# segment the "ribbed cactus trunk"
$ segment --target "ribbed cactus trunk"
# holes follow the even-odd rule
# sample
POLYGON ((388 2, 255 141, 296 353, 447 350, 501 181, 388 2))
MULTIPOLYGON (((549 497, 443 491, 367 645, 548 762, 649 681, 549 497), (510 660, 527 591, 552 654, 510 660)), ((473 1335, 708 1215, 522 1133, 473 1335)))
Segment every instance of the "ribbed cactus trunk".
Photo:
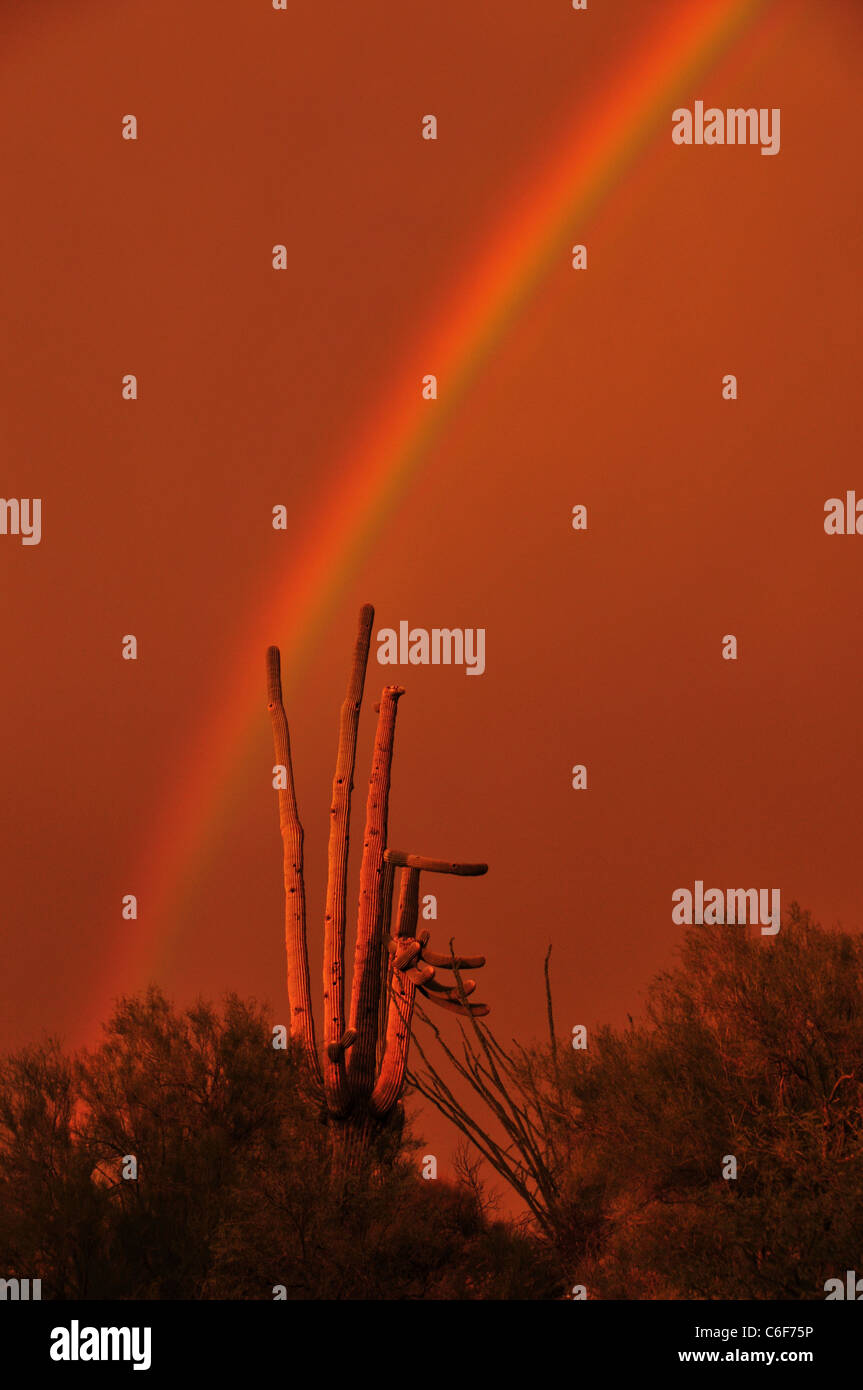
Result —
MULTIPOLYGON (((407 868, 402 870, 395 958, 392 971, 389 1009, 384 1051, 378 1078, 371 1095, 369 1107, 373 1115, 380 1117, 387 1115, 396 1103, 403 1088, 409 1048, 414 1003, 418 980, 411 966, 419 950, 413 952, 413 944, 420 945, 416 940, 419 909, 419 869, 407 868)), ((428 966, 420 971, 420 979, 430 979, 434 974, 434 969, 428 966)))
POLYGON ((350 815, 359 721, 374 614, 372 605, 364 605, 361 612, 352 668, 340 716, 338 748, 331 803, 323 962, 324 1053, 323 1075, 327 1106, 330 1113, 339 1117, 347 1111, 349 1101, 345 1064, 345 1050, 352 1040, 345 1028, 344 1007, 344 963, 350 815))
POLYGON ((392 684, 382 691, 369 789, 360 882, 358 921, 351 1003, 351 1029, 357 1034, 348 1065, 348 1081, 355 1106, 363 1110, 374 1085, 378 1028, 378 1010, 381 980, 382 931, 384 895, 384 853, 386 846, 390 784, 397 706, 404 689, 392 684))
POLYGON ((395 866, 387 861, 386 852, 383 874, 381 925, 381 951, 380 955, 381 977, 378 1011, 378 1029, 376 1056, 379 1069, 385 1051, 392 965, 391 956, 387 948, 392 912, 392 905, 395 875, 395 866))
POLYGON ((306 913, 303 865, 303 831, 298 812, 293 773, 288 725, 282 695, 279 648, 272 646, 267 651, 268 705, 272 721, 277 766, 284 767, 286 786, 278 790, 279 818, 284 850, 284 878, 286 901, 285 931, 291 1036, 301 1038, 309 1067, 318 1079, 321 1075, 316 1046, 310 986, 306 933, 306 913))

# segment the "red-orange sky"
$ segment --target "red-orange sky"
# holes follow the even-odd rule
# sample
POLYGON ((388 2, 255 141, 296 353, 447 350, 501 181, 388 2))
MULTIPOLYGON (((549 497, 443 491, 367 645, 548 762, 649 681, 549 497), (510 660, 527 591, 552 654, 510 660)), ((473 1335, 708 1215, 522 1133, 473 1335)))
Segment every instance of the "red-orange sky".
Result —
MULTIPOLYGON (((458 0, 271 7, 270 0, 41 1, 39 6, 0 2, 3 323, 0 410, 3 496, 43 498, 43 542, 31 548, 0 535, 3 666, 0 733, 5 812, 0 861, 2 1047, 58 1032, 72 1044, 87 1040, 117 994, 147 983, 139 960, 103 979, 121 933, 160 940, 158 982, 180 1003, 229 989, 283 1003, 282 878, 263 667, 258 735, 203 850, 190 842, 188 875, 164 922, 148 920, 147 847, 165 817, 200 720, 210 719, 281 560, 288 572, 305 529, 340 488, 347 443, 387 392, 438 307, 581 109, 588 112, 660 21, 660 4, 458 0), (141 921, 121 921, 120 897, 138 894, 141 921), (137 373, 141 399, 121 401, 120 378, 137 373), (289 245, 289 271, 269 268, 275 242, 289 245), (120 660, 123 634, 137 634, 140 661, 120 660), (141 122, 137 144, 119 138, 126 112, 141 122), (438 142, 420 140, 425 113, 439 116, 438 142), (288 532, 271 530, 274 504, 289 505, 288 532)), ((340 595, 288 709, 303 822, 316 998, 329 799, 338 716, 360 602, 376 604, 377 625, 485 627, 487 670, 370 668, 355 792, 354 845, 359 846, 377 689, 396 674, 401 681, 390 842, 424 854, 487 860, 485 880, 440 882, 435 941, 489 954, 479 991, 501 1036, 527 1039, 543 1029, 542 957, 550 941, 560 1029, 636 1014, 648 979, 673 960, 672 890, 688 884, 776 887, 827 923, 860 928, 862 538, 824 535, 824 500, 863 487, 859 432, 861 10, 849 0, 777 1, 679 101, 782 109, 782 149, 674 147, 669 118, 587 225, 564 234, 559 265, 502 338, 425 459, 419 476, 340 595), (589 270, 570 269, 568 246, 587 242, 589 270), (721 377, 738 374, 739 401, 721 400, 721 377), (588 791, 570 789, 572 764, 588 765, 588 791), (723 634, 738 636, 738 662, 720 659, 723 634), (588 505, 589 531, 573 533, 570 511, 588 505)), ((431 1116, 425 1130, 446 1154, 451 1134, 431 1116)))

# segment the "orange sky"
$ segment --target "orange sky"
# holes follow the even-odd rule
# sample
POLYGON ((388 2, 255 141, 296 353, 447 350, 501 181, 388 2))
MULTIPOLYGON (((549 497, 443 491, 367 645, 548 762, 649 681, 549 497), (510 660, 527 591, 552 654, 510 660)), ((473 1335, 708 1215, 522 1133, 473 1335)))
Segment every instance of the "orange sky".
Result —
MULTIPOLYGON (((863 485, 858 459, 860 59, 863 18, 851 0, 774 0, 773 13, 680 102, 782 108, 782 152, 673 147, 671 119, 588 226, 589 271, 573 273, 566 256, 503 340, 430 452, 421 475, 342 596, 289 709, 306 849, 313 982, 317 988, 328 808, 338 716, 360 602, 376 603, 377 625, 485 627, 486 674, 423 666, 402 672, 390 842, 421 853, 489 861, 486 879, 436 882, 441 912, 434 936, 489 955, 479 990, 503 1039, 543 1029, 542 957, 551 940, 557 1017, 562 1030, 636 1013, 645 983, 672 959, 671 891, 694 882, 781 888, 827 924, 863 921, 857 873, 863 756, 858 735, 863 538, 824 536, 824 500, 863 485), (588 764, 589 791, 570 790, 569 768, 588 764), (721 401, 723 373, 739 375, 740 400, 721 401), (574 503, 589 505, 589 531, 571 532, 574 503), (736 664, 719 658, 726 632, 740 641, 736 664)), ((0 115, 7 214, 0 229, 4 287, 0 416, 4 496, 43 497, 43 543, 0 536, 2 642, 0 749, 7 802, 0 862, 3 957, 0 1046, 22 1045, 49 1030, 79 1043, 111 1006, 99 973, 119 934, 145 930, 149 884, 136 876, 201 719, 211 712, 282 556, 286 567, 323 500, 338 493, 346 444, 388 388, 439 304, 579 109, 590 110, 629 54, 648 41, 660 7, 619 0, 576 15, 563 3, 373 3, 273 12, 266 0, 18 5, 0 2, 0 115), (142 923, 121 922, 120 897, 138 893, 142 923), (280 501, 291 509, 288 532, 273 532, 269 512, 280 501), (139 374, 140 401, 121 401, 122 373, 139 374), (289 244, 289 272, 269 269, 273 243, 289 244), (140 661, 120 661, 121 635, 138 635, 140 661), (141 121, 137 145, 119 139, 125 112, 141 121), (441 121, 436 145, 418 137, 426 111, 441 121)), ((260 729, 203 860, 192 863, 175 919, 154 925, 164 948, 159 981, 180 1003, 228 989, 282 1001, 282 882, 261 650, 260 729)), ((371 664, 358 767, 353 843, 359 844, 377 690, 394 672, 371 664)), ((445 1150, 450 1135, 433 1117, 426 1129, 445 1150)), ((146 984, 134 966, 113 990, 146 984)))

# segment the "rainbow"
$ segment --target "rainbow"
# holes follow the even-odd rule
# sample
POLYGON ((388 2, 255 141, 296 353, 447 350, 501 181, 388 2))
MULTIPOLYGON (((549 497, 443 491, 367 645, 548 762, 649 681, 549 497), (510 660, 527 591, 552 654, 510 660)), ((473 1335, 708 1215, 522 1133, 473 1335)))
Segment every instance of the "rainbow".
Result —
POLYGON ((164 811, 138 870, 137 881, 150 884, 141 920, 108 957, 95 988, 101 1008, 107 997, 126 988, 133 965, 157 974, 166 964, 182 913, 183 886, 202 872, 264 708, 261 696, 265 646, 276 640, 283 650, 286 693, 296 683, 321 637, 340 595, 416 478, 431 447, 498 344, 552 270, 568 255, 571 237, 582 238, 587 220, 613 191, 658 130, 667 128, 676 97, 689 98, 691 87, 771 6, 771 0, 685 0, 660 19, 647 44, 627 56, 590 110, 581 109, 529 187, 520 187, 504 219, 499 219, 479 262, 469 266, 350 450, 332 471, 339 483, 320 496, 316 515, 286 576, 280 571, 264 605, 254 614, 230 668, 235 673, 232 688, 212 692, 210 713, 192 740, 186 764, 176 772, 164 811), (421 399, 418 383, 430 368, 437 374, 442 396, 433 404, 421 399))

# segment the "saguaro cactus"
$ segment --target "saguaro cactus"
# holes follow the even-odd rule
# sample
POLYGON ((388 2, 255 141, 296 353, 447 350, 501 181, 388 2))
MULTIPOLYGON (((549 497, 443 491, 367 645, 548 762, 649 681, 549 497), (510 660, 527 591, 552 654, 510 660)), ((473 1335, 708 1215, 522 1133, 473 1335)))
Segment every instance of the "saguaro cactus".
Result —
POLYGON ((398 701, 405 691, 395 684, 385 687, 381 696, 367 803, 349 1027, 344 1020, 344 967, 350 815, 359 721, 374 614, 371 604, 361 609, 354 656, 340 718, 338 747, 331 803, 323 962, 324 1050, 318 1055, 310 993, 303 866, 303 833, 296 800, 288 724, 283 702, 279 648, 270 646, 267 653, 267 684, 277 766, 285 769, 284 785, 279 787, 279 820, 284 847, 287 977, 292 1036, 300 1039, 312 1076, 320 1084, 327 1114, 365 1140, 392 1115, 404 1087, 416 993, 452 1012, 476 1016, 488 1013, 487 1006, 467 1003, 475 982, 462 980, 459 988, 438 982, 437 969, 481 968, 486 958, 434 954, 428 947, 429 931, 417 932, 420 875, 423 871, 473 876, 486 873, 486 864, 451 863, 387 848, 389 796, 398 701), (395 871, 401 874, 396 938, 389 935, 395 871))

